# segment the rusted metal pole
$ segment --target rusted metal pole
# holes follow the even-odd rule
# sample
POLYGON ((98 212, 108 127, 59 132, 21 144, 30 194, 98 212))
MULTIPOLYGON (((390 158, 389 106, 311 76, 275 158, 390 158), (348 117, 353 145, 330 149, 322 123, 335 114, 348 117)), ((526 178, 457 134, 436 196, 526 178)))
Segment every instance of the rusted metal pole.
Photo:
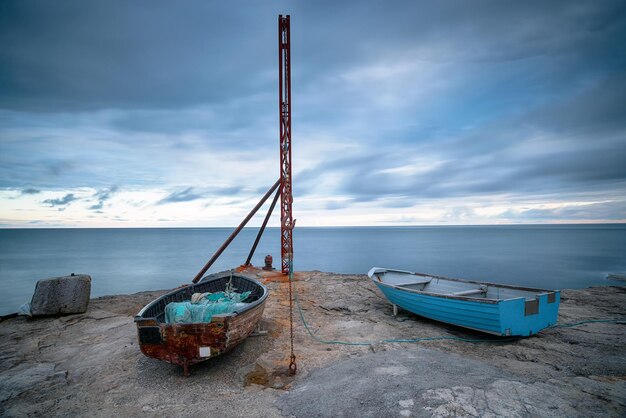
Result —
POLYGON ((292 209, 292 158, 291 146, 292 142, 291 131, 291 77, 290 44, 290 16, 279 15, 278 22, 279 74, 279 109, 280 131, 280 168, 281 212, 281 253, 282 271, 285 275, 290 272, 290 261, 293 255, 293 233, 294 223, 292 209))
POLYGON ((264 220, 259 231, 246 261, 244 265, 246 266, 250 265, 251 260, 255 252, 259 242, 274 209, 278 199, 280 195, 280 190, 277 190, 276 193, 264 220))
POLYGON ((266 193, 260 201, 226 240, 211 258, 192 280, 193 283, 197 283, 211 266, 223 252, 243 228, 251 218, 255 215, 258 210, 265 202, 273 192, 277 189, 280 184, 280 180, 278 180, 266 193))

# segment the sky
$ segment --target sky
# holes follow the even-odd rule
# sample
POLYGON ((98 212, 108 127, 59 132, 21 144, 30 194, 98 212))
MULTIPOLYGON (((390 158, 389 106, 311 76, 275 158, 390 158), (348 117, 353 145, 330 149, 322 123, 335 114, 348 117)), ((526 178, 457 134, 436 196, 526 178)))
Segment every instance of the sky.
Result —
MULTIPOLYGON (((237 225, 279 176, 277 15, 291 14, 294 211, 298 226, 508 224, 626 222, 626 4, 622 1, 275 1, 56 1, 7 0, 0 2, 0 227, 216 227, 237 225)), ((263 216, 257 216, 250 225, 260 225, 263 216)), ((278 215, 269 224, 279 226, 278 215)))

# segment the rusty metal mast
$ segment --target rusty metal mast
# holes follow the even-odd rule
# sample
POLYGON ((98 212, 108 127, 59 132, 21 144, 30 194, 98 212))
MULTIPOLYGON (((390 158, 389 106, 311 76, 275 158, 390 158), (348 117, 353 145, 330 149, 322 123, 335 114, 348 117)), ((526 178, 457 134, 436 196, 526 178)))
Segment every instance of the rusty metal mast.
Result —
MULTIPOLYGON (((281 255, 282 273, 292 273, 293 265, 293 240, 292 235, 295 224, 292 213, 292 200, 291 129, 291 88, 290 65, 290 16, 279 15, 278 23, 279 77, 279 109, 280 131, 280 178, 265 195, 197 274, 192 281, 197 284, 203 276, 274 191, 278 188, 277 193, 270 207, 244 265, 250 265, 250 262, 276 203, 279 193, 281 198, 281 255)), ((290 368, 295 374, 295 360, 292 341, 292 361, 290 368)), ((292 308, 291 281, 290 276, 290 317, 292 308)))
POLYGON ((286 274, 291 271, 293 253, 293 229, 296 223, 293 219, 292 206, 293 199, 292 194, 291 133, 291 100, 290 35, 290 16, 279 15, 278 21, 279 55, 279 107, 280 129, 280 183, 281 205, 281 252, 282 272, 286 274))

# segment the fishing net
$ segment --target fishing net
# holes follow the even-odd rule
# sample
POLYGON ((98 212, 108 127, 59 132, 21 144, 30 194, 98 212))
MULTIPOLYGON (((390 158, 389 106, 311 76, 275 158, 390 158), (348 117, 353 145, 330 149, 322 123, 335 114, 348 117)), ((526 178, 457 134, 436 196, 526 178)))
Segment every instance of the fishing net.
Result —
POLYGON ((165 322, 169 324, 176 323, 206 323, 211 322, 212 317, 215 315, 230 313, 241 310, 249 304, 244 302, 250 295, 250 291, 242 293, 232 292, 226 292, 207 293, 201 294, 197 293, 193 295, 191 301, 177 302, 172 302, 165 306, 165 322))

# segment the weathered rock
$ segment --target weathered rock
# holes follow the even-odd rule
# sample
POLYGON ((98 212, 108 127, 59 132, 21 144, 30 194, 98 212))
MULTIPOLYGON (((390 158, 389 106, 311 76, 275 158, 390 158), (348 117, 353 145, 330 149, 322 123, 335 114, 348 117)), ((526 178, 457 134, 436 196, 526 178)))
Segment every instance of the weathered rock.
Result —
MULTIPOLYGON (((166 291, 103 297, 91 300, 87 313, 60 318, 51 316, 33 322, 20 317, 0 322, 0 416, 92 417, 211 416, 246 418, 299 416, 367 417, 390 416, 571 416, 626 417, 626 363, 623 358, 626 335, 623 323, 589 323, 578 326, 549 328, 530 338, 487 344, 465 343, 452 339, 424 341, 418 344, 385 343, 380 340, 446 336, 473 339, 488 339, 483 335, 402 312, 394 318, 391 306, 367 276, 298 272, 293 287, 303 308, 308 330, 302 324, 297 305, 294 309, 294 340, 298 369, 295 379, 287 374, 290 345, 288 282, 275 280, 279 273, 262 272, 272 279, 263 322, 267 335, 248 338, 231 352, 194 366, 191 376, 186 379, 178 367, 143 356, 137 346, 137 330, 132 318, 142 307, 166 291), (322 344, 309 338, 309 331, 322 341, 376 342, 370 345, 322 344), (319 305, 350 307, 350 315, 341 310, 323 310, 319 305)), ((558 323, 569 324, 589 319, 626 319, 626 287, 600 287, 563 291, 558 323)))
POLYGON ((34 365, 28 365, 23 363, 14 369, 13 373, 4 376, 0 381, 0 402, 4 402, 10 399, 18 396, 22 393, 35 388, 41 391, 49 390, 56 385, 66 385, 67 371, 55 371, 55 364, 42 362, 34 365))
POLYGON ((330 366, 313 371, 306 379, 296 383, 292 390, 281 395, 276 404, 285 416, 310 417, 379 417, 383 416, 396 417, 471 417, 526 416, 567 417, 580 416, 591 417, 624 416, 624 396, 626 381, 622 378, 561 376, 557 379, 534 378, 526 379, 506 372, 487 362, 474 360, 454 354, 418 347, 371 354, 335 363, 330 366))
POLYGON ((612 280, 622 281, 626 281, 626 273, 610 273, 612 274, 608 274, 607 279, 612 280))
POLYGON ((82 274, 78 275, 72 275, 39 280, 37 283, 31 303, 31 315, 38 316, 81 313, 86 312, 90 298, 91 282, 91 276, 82 274))

